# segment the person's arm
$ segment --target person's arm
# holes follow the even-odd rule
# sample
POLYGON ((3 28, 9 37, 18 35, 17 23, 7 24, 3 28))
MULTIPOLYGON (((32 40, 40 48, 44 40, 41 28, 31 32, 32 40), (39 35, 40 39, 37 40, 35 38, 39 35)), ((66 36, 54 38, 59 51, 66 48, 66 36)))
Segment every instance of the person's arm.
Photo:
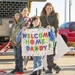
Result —
POLYGON ((55 34, 57 35, 59 24, 59 17, 58 13, 56 13, 54 21, 54 25, 53 23, 55 30, 55 34))
POLYGON ((16 42, 18 42, 18 44, 21 40, 21 37, 22 29, 21 29, 18 34, 16 38, 16 42))
POLYGON ((50 41, 54 41, 56 37, 55 38, 55 33, 53 29, 51 27, 50 30, 48 33, 48 35, 50 39, 50 41))
POLYGON ((25 27, 28 29, 30 26, 32 19, 30 18, 29 17, 25 23, 25 24, 24 28, 25 27))

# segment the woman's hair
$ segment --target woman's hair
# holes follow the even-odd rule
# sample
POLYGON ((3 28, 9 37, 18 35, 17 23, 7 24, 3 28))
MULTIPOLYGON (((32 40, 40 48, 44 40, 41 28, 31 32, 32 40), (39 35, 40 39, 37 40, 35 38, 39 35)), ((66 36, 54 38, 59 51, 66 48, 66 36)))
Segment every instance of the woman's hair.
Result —
POLYGON ((38 16, 34 16, 33 18, 32 16, 32 21, 31 22, 30 29, 33 25, 32 22, 38 19, 39 23, 39 28, 41 26, 41 22, 38 16))
POLYGON ((29 8, 25 6, 24 5, 21 9, 21 13, 22 12, 24 8, 29 8))
POLYGON ((48 5, 52 7, 52 11, 51 14, 54 13, 55 13, 55 11, 53 5, 49 2, 47 3, 46 3, 42 10, 41 14, 42 16, 46 15, 46 10, 45 10, 48 5))
MULTIPOLYGON (((29 10, 27 6, 25 6, 21 8, 21 13, 25 7, 26 8, 27 8, 29 12, 29 10)), ((30 13, 26 14, 29 15, 29 14, 30 13)))
POLYGON ((14 19, 16 23, 15 14, 18 13, 19 13, 19 22, 22 18, 22 16, 20 12, 19 11, 15 11, 14 15, 14 19))

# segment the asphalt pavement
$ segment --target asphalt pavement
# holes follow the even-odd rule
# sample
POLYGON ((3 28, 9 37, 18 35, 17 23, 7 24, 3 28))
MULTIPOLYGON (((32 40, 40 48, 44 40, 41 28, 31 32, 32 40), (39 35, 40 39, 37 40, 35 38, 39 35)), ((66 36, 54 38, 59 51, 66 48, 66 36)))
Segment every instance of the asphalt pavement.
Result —
MULTIPOLYGON (((47 74, 44 72, 43 71, 41 75, 75 75, 75 56, 64 56, 62 57, 55 62, 56 63, 61 67, 61 72, 60 70, 59 74, 56 74, 54 70, 53 69, 53 74, 47 74)), ((4 74, 0 73, 0 75, 14 75, 9 72, 12 71, 14 69, 15 65, 14 60, 14 56, 12 55, 8 56, 0 56, 0 70, 3 70, 7 72, 7 74, 4 74)), ((27 64, 28 68, 28 69, 26 72, 24 69, 24 73, 26 73, 21 75, 28 75, 32 72, 33 68, 33 60, 29 60, 28 65, 27 64)))

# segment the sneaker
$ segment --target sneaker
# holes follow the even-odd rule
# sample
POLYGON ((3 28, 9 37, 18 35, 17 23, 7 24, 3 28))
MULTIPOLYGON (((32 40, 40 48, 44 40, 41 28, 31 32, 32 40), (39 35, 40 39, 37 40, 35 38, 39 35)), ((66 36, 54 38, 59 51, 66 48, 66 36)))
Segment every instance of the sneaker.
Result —
POLYGON ((29 75, 37 75, 37 71, 35 71, 31 74, 29 75))
POLYGON ((29 68, 25 67, 24 66, 24 70, 27 70, 29 68))
POLYGON ((27 70, 27 68, 24 68, 24 70, 27 70))
POLYGON ((41 70, 38 70, 38 75, 41 75, 41 70))
POLYGON ((19 72, 17 71, 13 74, 24 74, 24 72, 19 72))
POLYGON ((59 66, 56 70, 56 74, 58 74, 60 72, 61 68, 59 66))
POLYGON ((52 70, 48 70, 46 71, 44 72, 46 73, 53 73, 52 70))
POLYGON ((9 73, 13 73, 14 74, 17 70, 18 69, 15 69, 9 73))
POLYGON ((45 70, 45 68, 43 68, 43 73, 45 70))
POLYGON ((7 73, 3 70, 0 70, 0 73, 7 73))

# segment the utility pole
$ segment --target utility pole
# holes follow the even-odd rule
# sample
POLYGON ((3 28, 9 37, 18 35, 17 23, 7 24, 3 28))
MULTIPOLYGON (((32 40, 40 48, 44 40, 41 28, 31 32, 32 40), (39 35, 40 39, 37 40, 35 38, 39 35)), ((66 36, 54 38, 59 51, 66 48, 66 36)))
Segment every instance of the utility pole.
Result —
POLYGON ((64 22, 66 22, 66 18, 67 8, 66 3, 67 5, 67 0, 65 0, 65 6, 64 10, 65 8, 64 14, 65 12, 64 18, 64 22))
POLYGON ((37 15, 37 7, 36 9, 36 17, 37 15))
POLYGON ((72 0, 69 0, 69 23, 71 20, 71 10, 72 0))

